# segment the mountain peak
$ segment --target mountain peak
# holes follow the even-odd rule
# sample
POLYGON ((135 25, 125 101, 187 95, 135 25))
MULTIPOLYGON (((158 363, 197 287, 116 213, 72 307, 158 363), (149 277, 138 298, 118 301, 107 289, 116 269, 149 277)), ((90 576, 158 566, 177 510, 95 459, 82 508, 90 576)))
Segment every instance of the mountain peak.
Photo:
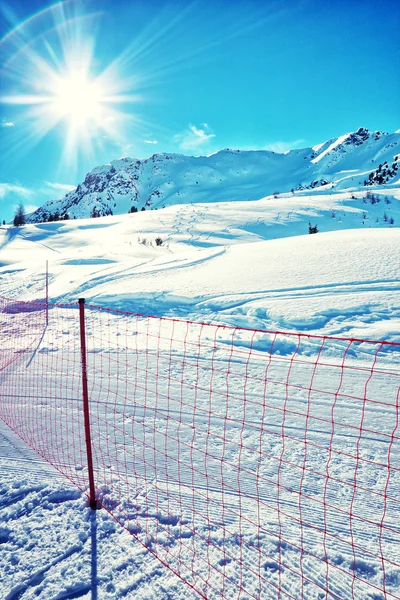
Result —
POLYGON ((369 139, 370 135, 370 133, 368 129, 363 127, 360 127, 357 131, 350 134, 346 140, 346 145, 352 144, 356 146, 360 145, 369 139))

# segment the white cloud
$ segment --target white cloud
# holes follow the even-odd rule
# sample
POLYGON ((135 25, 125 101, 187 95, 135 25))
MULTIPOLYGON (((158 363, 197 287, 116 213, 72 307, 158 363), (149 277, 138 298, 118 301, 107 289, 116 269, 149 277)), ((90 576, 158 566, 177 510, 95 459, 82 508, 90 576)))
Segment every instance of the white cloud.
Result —
POLYGON ((212 138, 216 137, 214 133, 212 133, 211 129, 207 123, 203 123, 200 129, 194 125, 189 125, 187 129, 184 131, 175 135, 173 140, 179 145, 182 150, 197 150, 207 145, 212 138))
POLYGON ((134 149, 134 145, 133 144, 123 143, 116 141, 115 141, 113 145, 114 145, 118 152, 120 158, 129 156, 130 154, 132 149, 134 149))
POLYGON ((158 144, 158 141, 156 140, 145 140, 147 139, 143 140, 144 143, 149 144, 158 144))
POLYGON ((50 188, 54 190, 60 191, 67 192, 74 190, 75 190, 76 186, 75 185, 59 183, 44 181, 45 185, 50 188))
POLYGON ((25 187, 8 183, 0 183, 0 199, 3 199, 6 195, 10 194, 17 194, 25 198, 29 198, 35 195, 35 192, 25 187))
POLYGON ((284 153, 290 150, 297 148, 304 143, 304 140, 295 140, 297 141, 286 142, 282 141, 278 141, 265 145, 262 149, 272 151, 278 153, 284 153))
POLYGON ((1 122, 1 127, 6 128, 14 127, 15 125, 15 123, 11 121, 6 121, 8 120, 4 119, 1 122))

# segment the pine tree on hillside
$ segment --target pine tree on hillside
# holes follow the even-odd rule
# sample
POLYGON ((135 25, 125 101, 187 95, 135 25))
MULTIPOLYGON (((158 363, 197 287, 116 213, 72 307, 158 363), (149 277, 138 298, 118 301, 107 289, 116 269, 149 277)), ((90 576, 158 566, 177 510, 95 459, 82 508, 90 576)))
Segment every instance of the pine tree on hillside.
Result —
POLYGON ((26 218, 25 211, 24 207, 22 203, 20 203, 14 217, 14 226, 21 226, 26 224, 26 218))

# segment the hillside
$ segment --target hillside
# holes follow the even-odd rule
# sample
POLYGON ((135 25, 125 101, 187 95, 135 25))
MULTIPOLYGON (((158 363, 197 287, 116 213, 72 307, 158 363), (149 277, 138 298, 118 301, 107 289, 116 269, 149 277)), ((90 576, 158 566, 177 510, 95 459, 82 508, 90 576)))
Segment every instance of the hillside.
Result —
POLYGON ((379 193, 356 192, 353 199, 347 192, 270 196, 258 201, 177 205, 162 210, 141 212, 136 214, 28 225, 22 228, 0 228, 0 284, 3 295, 28 299, 43 297, 45 264, 49 260, 50 298, 53 302, 75 301, 83 295, 91 302, 135 312, 254 327, 397 339, 400 332, 400 308, 398 300, 400 254, 400 189, 383 187, 379 193), (308 235, 308 222, 319 229, 318 235, 308 235), (157 236, 163 243, 156 245, 157 236))
POLYGON ((62 199, 48 201, 28 218, 30 222, 50 221, 57 212, 57 218, 82 218, 126 213, 143 209, 157 209, 178 204, 255 200, 276 193, 311 191, 376 189, 382 186, 393 187, 399 184, 398 160, 400 149, 400 133, 370 132, 363 127, 356 132, 346 134, 313 147, 294 150, 281 154, 264 150, 255 151, 223 150, 213 155, 196 157, 177 154, 155 154, 148 159, 140 160, 125 157, 94 168, 76 188, 62 199))

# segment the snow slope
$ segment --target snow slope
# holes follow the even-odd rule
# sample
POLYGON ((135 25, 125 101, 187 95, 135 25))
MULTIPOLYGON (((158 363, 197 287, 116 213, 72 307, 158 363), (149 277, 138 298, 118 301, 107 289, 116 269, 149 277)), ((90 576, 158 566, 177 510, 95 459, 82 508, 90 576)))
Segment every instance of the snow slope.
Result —
MULTIPOLYGON (((179 204, 161 210, 92 219, 33 224, 22 228, 0 227, 0 295, 28 300, 44 297, 45 261, 49 261, 49 293, 51 302, 74 301, 83 296, 93 303, 148 314, 180 317, 196 321, 232 324, 239 326, 302 331, 398 341, 400 337, 400 228, 400 188, 381 186, 378 203, 366 197, 366 189, 349 193, 300 192, 250 201, 179 204), (308 223, 317 224, 321 233, 308 235, 308 223), (158 235, 164 240, 161 246, 154 244, 158 235), (385 213, 395 221, 384 220, 385 213)), ((0 597, 9 600, 120 599, 182 599, 196 596, 104 512, 91 513, 77 490, 34 454, 4 426, 0 424, 0 461, 2 476, 0 487, 0 597)), ((276 583, 280 574, 275 558, 282 552, 288 565, 297 564, 298 554, 290 545, 278 549, 272 535, 263 541, 274 559, 262 566, 267 577, 276 583)), ((380 563, 367 558, 357 563, 357 573, 374 584, 381 585, 380 563)), ((400 596, 400 572, 392 567, 387 574, 387 590, 400 596)), ((338 545, 331 548, 330 558, 348 569, 352 558, 338 545)), ((377 443, 363 447, 364 452, 383 462, 388 448, 377 443)), ((372 413, 369 418, 389 432, 392 408, 382 414, 372 413)), ((324 580, 324 570, 318 571, 308 558, 303 568, 316 582, 324 580)), ((373 600, 384 596, 357 587, 355 598, 373 600)), ((376 472, 361 472, 366 487, 380 484, 376 472)), ((333 585, 343 599, 351 598, 351 590, 338 579, 333 585)), ((335 468, 344 470, 350 480, 354 474, 349 465, 338 462, 335 468)), ((287 510, 298 510, 290 492, 285 499, 287 510)), ((341 407, 350 423, 357 416, 351 407, 341 407)), ((315 538, 307 533, 307 545, 321 551, 315 538)), ((320 443, 326 438, 326 430, 311 432, 320 443)), ((289 589, 294 597, 301 597, 294 579, 289 589)), ((385 543, 397 561, 395 544, 389 539, 385 543)), ((315 470, 324 456, 311 456, 315 470)), ((218 545, 222 535, 216 529, 211 538, 218 545)), ((392 465, 398 458, 398 447, 393 446, 392 465)), ((342 521, 337 527, 346 533, 349 525, 342 521)), ((279 453, 271 439, 271 454, 279 453)), ((311 482, 313 493, 318 493, 317 483, 311 482)), ((343 438, 350 448, 355 439, 343 438)), ((321 403, 316 409, 322 413, 327 408, 321 403)), ((325 597, 311 591, 309 598, 325 597)), ((273 592, 265 592, 265 598, 274 598, 273 592)), ((304 406, 301 394, 295 401, 304 406)), ((394 519, 391 510, 386 518, 394 519)), ((272 518, 271 528, 278 525, 272 518)), ((368 543, 368 531, 363 534, 368 543)))
POLYGON ((178 205, 163 210, 94 219, 31 225, 21 228, 0 228, 0 276, 2 294, 30 298, 43 296, 45 261, 49 261, 50 298, 54 301, 74 301, 82 295, 95 304, 109 305, 135 312, 235 324, 251 327, 304 330, 322 333, 394 338, 399 333, 399 230, 395 225, 400 222, 399 190, 384 188, 374 204, 367 200, 365 192, 353 194, 354 200, 346 193, 292 194, 249 202, 178 205), (307 235, 309 221, 318 226, 320 234, 307 235), (163 245, 155 246, 156 237, 161 237, 163 245), (384 218, 385 214, 393 219, 394 227, 384 218))
MULTIPOLYGON (((286 372, 296 341, 278 338, 276 351, 269 365, 265 414, 260 404, 264 386, 266 337, 261 335, 258 346, 241 332, 233 348, 226 344, 233 331, 226 332, 218 346, 208 344, 202 351, 200 370, 186 343, 199 337, 183 323, 181 337, 176 330, 172 365, 166 337, 160 353, 154 353, 154 333, 160 325, 153 321, 149 331, 145 323, 124 339, 121 325, 102 338, 101 350, 91 328, 88 332, 89 378, 96 372, 96 386, 91 391, 95 475, 104 506, 138 539, 134 540, 103 511, 92 515, 80 494, 37 461, 21 442, 1 426, 0 441, 4 476, 0 488, 0 541, 3 553, 0 565, 0 594, 7 599, 140 598, 196 598, 195 594, 152 557, 152 550, 211 600, 221 597, 215 590, 225 590, 224 598, 276 600, 279 586, 282 598, 317 600, 323 598, 329 560, 329 597, 342 600, 377 600, 383 577, 378 547, 386 558, 386 598, 398 598, 400 581, 397 506, 399 444, 390 444, 391 479, 384 468, 396 416, 395 371, 399 363, 394 348, 379 358, 379 374, 370 385, 370 370, 377 347, 361 346, 361 371, 356 369, 356 353, 342 376, 338 394, 338 369, 314 372, 310 342, 290 373, 295 389, 287 396, 279 382, 286 372), (363 402, 363 433, 359 430, 361 402, 351 401, 368 387, 369 402, 363 402), (181 358, 185 361, 184 396, 179 382, 181 358), (226 363, 234 396, 227 403, 226 363), (118 353, 128 339, 139 352, 118 353), (334 397, 335 436, 329 418, 334 397), (253 345, 252 361, 246 361, 249 339, 253 345), (307 382, 312 372, 315 391, 310 395, 307 382), (95 369, 104 362, 111 365, 110 378, 104 369, 95 369), (389 499, 382 517, 382 490, 389 499), (304 426, 307 430, 307 463, 304 451, 304 426), (361 457, 355 476, 354 452, 361 457), (357 580, 353 582, 350 565, 355 564, 357 580), (171 379, 161 376, 168 363, 171 379), (354 501, 354 520, 347 518, 354 501), (282 405, 288 409, 283 426, 282 405), (385 403, 375 400, 378 389, 385 403), (115 411, 114 399, 124 400, 115 411), (375 521, 385 524, 383 535, 375 521), (282 427, 286 433, 285 448, 282 443, 282 427), (284 468, 278 466, 285 451, 284 468), (325 468, 331 479, 326 487, 325 468), (131 466, 126 477, 123 464, 131 466), (126 368, 117 366, 120 357, 126 368), (210 361, 218 368, 209 370, 210 361)), ((20 397, 12 401, 4 396, 1 413, 14 424, 45 453, 70 459, 60 467, 75 481, 86 481, 79 431, 82 411, 75 395, 77 378, 67 346, 73 324, 59 317, 55 322, 51 311, 49 328, 29 368, 22 365, 20 397), (39 387, 45 372, 46 389, 39 387), (60 374, 65 387, 60 395, 60 374)), ((338 341, 326 344, 321 365, 340 349, 338 341)), ((162 335, 171 329, 171 322, 163 322, 162 335)), ((202 341, 211 340, 207 330, 202 341)))

